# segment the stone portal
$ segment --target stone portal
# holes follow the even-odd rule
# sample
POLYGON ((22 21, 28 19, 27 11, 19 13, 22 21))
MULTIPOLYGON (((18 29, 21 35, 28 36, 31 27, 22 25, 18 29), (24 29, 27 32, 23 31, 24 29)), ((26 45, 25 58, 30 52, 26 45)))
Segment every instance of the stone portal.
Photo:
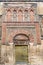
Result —
POLYGON ((27 65, 29 61, 28 59, 29 55, 28 53, 30 52, 28 52, 29 48, 28 50, 29 46, 29 37, 25 34, 20 33, 16 35, 15 35, 13 39, 14 45, 13 44, 14 52, 14 61, 16 65, 19 65, 17 64, 21 65, 24 64, 22 65, 26 64, 27 65))

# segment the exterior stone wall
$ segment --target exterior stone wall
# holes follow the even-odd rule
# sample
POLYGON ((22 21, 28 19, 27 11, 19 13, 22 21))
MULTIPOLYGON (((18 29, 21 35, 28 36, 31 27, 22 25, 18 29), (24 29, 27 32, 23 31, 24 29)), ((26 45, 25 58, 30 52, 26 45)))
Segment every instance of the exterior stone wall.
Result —
MULTIPOLYGON (((41 40, 40 37, 41 35, 40 35, 40 28, 38 23, 33 23, 34 25, 33 25, 34 27, 33 28, 31 28, 32 25, 31 25, 31 23, 30 23, 30 27, 27 26, 27 24, 26 25, 27 27, 25 27, 25 23, 24 23, 24 27, 16 27, 17 26, 11 25, 11 23, 9 24, 9 26, 6 23, 3 23, 3 26, 2 26, 2 41, 4 44, 5 42, 8 43, 8 42, 13 42, 13 38, 16 34, 23 33, 23 34, 26 34, 27 36, 29 36, 30 39, 30 42, 36 43, 35 44, 41 44, 41 40), (11 26, 10 28, 9 26, 11 26), (34 26, 35 25, 35 26, 34 26), (4 27, 5 27, 5 28, 4 27), (4 32, 3 32, 4 31, 4 32)), ((21 23, 18 24, 21 25, 21 23)), ((28 23, 29 24, 29 23, 28 23)), ((18 26, 18 25, 17 25, 18 26)))
POLYGON ((8 45, 10 46, 4 45, 2 45, 1 48, 1 62, 6 65, 11 65, 15 62, 12 61, 14 60, 13 57, 13 45, 8 45))
MULTIPOLYGON (((43 55, 43 40, 41 40, 41 36, 40 27, 39 21, 37 21, 37 18, 35 22, 35 18, 37 17, 34 17, 38 14, 35 15, 36 11, 36 9, 33 5, 32 7, 32 3, 31 5, 30 3, 26 5, 25 3, 23 4, 19 4, 21 3, 17 4, 17 2, 14 6, 14 3, 12 7, 12 4, 8 4, 8 8, 7 6, 3 9, 5 9, 5 12, 2 19, 3 19, 2 26, 2 41, 1 50, 0 55, 1 53, 0 57, 1 55, 1 63, 5 65, 15 65, 15 58, 16 60, 15 55, 15 44, 13 40, 14 36, 16 36, 16 35, 21 33, 22 34, 26 34, 29 38, 28 49, 28 65, 30 64, 31 65, 33 64, 38 65, 38 64, 41 65, 39 62, 40 62, 39 58, 40 59, 42 60, 41 63, 43 60, 42 56, 43 58, 43 56, 40 55, 43 55), (24 21, 24 12, 27 11, 25 12, 29 11, 28 12, 30 19, 28 21, 24 21), (14 18, 15 16, 15 18, 18 17, 17 18, 16 22, 15 20, 13 17, 14 14, 14 11, 16 11, 14 18), (17 6, 19 7, 14 7, 17 6), (12 17, 13 19, 12 21, 12 17), (17 13, 17 16, 16 15, 17 13)), ((26 45, 26 42, 25 44, 21 43, 24 45, 26 45)), ((27 17, 27 16, 25 13, 26 17, 27 17)), ((18 43, 17 45, 19 45, 18 43)), ((43 20, 42 21, 43 23, 43 20)))
MULTIPOLYGON (((43 62, 43 51, 42 51, 43 50, 43 45, 37 45, 37 46, 30 45, 30 46, 28 45, 28 62, 30 62, 28 64, 31 64, 31 65, 36 64, 36 65, 39 64, 40 65, 43 64, 42 62, 43 62)), ((5 64, 5 65, 12 65, 12 64, 15 64, 15 45, 10 44, 10 46, 3 45, 1 46, 1 61, 3 64, 5 64), (6 53, 7 53, 7 56, 6 56, 6 53), (7 52, 6 52, 7 51, 7 52)))

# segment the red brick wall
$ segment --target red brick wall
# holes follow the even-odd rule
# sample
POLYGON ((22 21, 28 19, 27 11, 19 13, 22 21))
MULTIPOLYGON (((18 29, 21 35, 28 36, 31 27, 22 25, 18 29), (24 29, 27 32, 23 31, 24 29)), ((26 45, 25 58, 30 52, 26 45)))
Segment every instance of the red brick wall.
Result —
POLYGON ((41 44, 40 33, 40 27, 39 23, 35 23, 36 30, 36 34, 37 44, 41 44))
POLYGON ((6 24, 4 23, 2 23, 2 44, 5 44, 6 42, 6 24))

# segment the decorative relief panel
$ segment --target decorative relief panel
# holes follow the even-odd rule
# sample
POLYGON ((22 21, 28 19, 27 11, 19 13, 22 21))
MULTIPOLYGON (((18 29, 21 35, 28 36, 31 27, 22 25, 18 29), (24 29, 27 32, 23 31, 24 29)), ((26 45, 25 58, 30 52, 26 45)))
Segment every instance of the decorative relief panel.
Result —
POLYGON ((11 13, 13 13, 12 17, 12 21, 17 21, 17 11, 15 10, 11 13))
MULTIPOLYGON (((4 18, 5 21, 5 18, 6 18, 6 21, 14 21, 14 22, 21 21, 23 22, 23 21, 28 21, 28 22, 31 21, 32 18, 32 16, 34 19, 33 21, 37 21, 37 16, 36 16, 37 14, 35 15, 34 10, 36 12, 37 9, 37 6, 36 6, 38 4, 34 3, 32 4, 32 3, 25 3, 24 4, 22 3, 21 4, 20 3, 17 5, 17 3, 16 4, 14 3, 14 4, 10 3, 9 4, 7 3, 7 6, 5 5, 6 7, 5 7, 5 12, 7 13, 5 14, 5 18, 4 18), (32 10, 34 12, 31 14, 31 17, 30 17, 30 10, 32 10), (20 13, 20 11, 22 11, 22 13, 20 13), (18 14, 20 14, 19 16, 18 14), (26 6, 28 6, 26 7, 26 6), (19 11, 19 10, 21 10, 19 11), (12 7, 13 7, 13 8, 12 7), (7 12, 6 11, 7 11, 7 12), (19 11, 19 12, 18 12, 19 11), (7 17, 6 16, 7 16, 7 17), (35 18, 34 17, 35 17, 35 18), (31 18, 31 19, 30 18, 31 18), (20 20, 21 19, 21 20, 20 20)), ((4 14, 3 14, 4 15, 4 14)))
MULTIPOLYGON (((12 28, 9 28, 9 27, 7 28, 7 43, 10 35, 10 33, 12 37, 12 34, 14 35, 14 34, 16 34, 17 30, 19 34, 22 29, 22 31, 25 30, 25 31, 28 31, 28 34, 27 34, 29 36, 29 33, 30 35, 33 35, 34 38, 32 38, 34 40, 34 43, 36 44, 36 31, 35 31, 35 28, 32 29, 31 27, 30 28, 28 27, 26 28, 26 27, 20 27, 19 29, 18 27, 12 27, 12 28), (13 32, 14 32, 14 33, 13 32), (31 32, 31 33, 30 33, 31 32), (11 34, 12 33, 12 34, 11 34)), ((22 34, 23 32, 21 32, 22 34)), ((24 32, 24 33, 26 33, 24 32)))
POLYGON ((27 9, 26 11, 25 9, 24 14, 24 21, 28 21, 27 22, 29 21, 30 23, 30 15, 27 9))

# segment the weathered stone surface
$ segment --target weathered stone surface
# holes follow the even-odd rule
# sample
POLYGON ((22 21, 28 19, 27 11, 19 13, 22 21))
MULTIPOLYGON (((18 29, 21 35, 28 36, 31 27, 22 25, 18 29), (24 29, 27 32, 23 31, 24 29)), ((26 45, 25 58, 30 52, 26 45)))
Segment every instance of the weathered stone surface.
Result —
MULTIPOLYGON (((35 46, 31 46, 29 47, 28 45, 28 48, 29 52, 28 50, 29 58, 28 56, 29 63, 27 64, 33 65, 43 65, 43 44, 41 45, 35 46)), ((3 45, 1 47, 1 57, 2 59, 1 60, 3 64, 8 65, 13 65, 14 64, 15 65, 15 44, 14 46, 12 45, 9 46, 3 45), (7 52, 6 53, 6 51, 7 51, 7 52), (6 55, 7 55, 7 56, 6 57, 6 55)), ((16 64, 19 65, 23 65, 23 64, 16 64)), ((27 65, 25 63, 24 65, 27 65)))
MULTIPOLYGON (((20 3, 17 4, 17 3, 8 3, 6 4, 5 2, 4 7, 5 7, 5 14, 3 16, 6 16, 4 17, 4 21, 2 22, 2 43, 7 43, 8 42, 9 43, 9 46, 8 45, 3 45, 1 46, 1 62, 6 65, 15 65, 15 62, 16 60, 15 59, 17 58, 15 57, 15 45, 13 46, 12 42, 13 42, 13 37, 16 36, 16 34, 22 33, 22 34, 26 34, 27 36, 29 36, 29 40, 28 41, 31 42, 30 46, 28 45, 28 64, 31 64, 31 65, 38 65, 39 64, 39 65, 42 65, 43 64, 42 60, 43 61, 43 45, 37 45, 37 46, 33 46, 33 44, 32 43, 35 43, 35 44, 38 43, 38 44, 41 44, 41 40, 40 37, 42 37, 40 36, 40 25, 39 25, 39 22, 35 22, 38 21, 36 20, 36 21, 34 20, 34 16, 35 18, 38 19, 36 18, 36 15, 35 15, 36 13, 34 13, 34 10, 36 12, 36 9, 37 7, 35 8, 34 4, 35 5, 35 3, 31 4, 31 3, 28 3, 26 4, 24 3, 24 4, 20 3), (26 21, 22 20, 23 17, 25 17, 25 16, 23 16, 26 11, 28 11, 28 14, 29 14, 30 20, 28 19, 28 23, 27 20, 26 21), (12 15, 14 13, 15 10, 18 14, 17 15, 19 14, 18 19, 17 21, 14 21, 15 19, 13 18, 13 21, 12 21, 12 17, 14 16, 12 15), (5 17, 6 17, 6 21, 5 21, 5 17), (22 12, 24 13, 22 14, 22 12), (26 6, 28 6, 26 7, 26 6), (28 9, 30 9, 28 10, 28 9), (26 10, 24 11, 24 10, 26 10), (18 23, 18 22, 20 22, 18 23), (15 4, 16 4, 16 5, 15 4), (8 6, 9 6, 9 7, 8 6), (13 7, 13 8, 12 8, 13 7), (21 15, 20 15, 21 14, 21 15), (22 16, 21 15, 22 15, 22 16), (10 42, 10 43, 9 43, 10 42), (31 44, 32 44, 32 45, 31 44)), ((23 44, 23 42, 21 43, 21 41, 19 42, 19 41, 16 41, 18 43, 17 45, 20 43, 21 44, 25 45, 25 44, 23 44)), ((23 65, 23 64, 16 64, 16 65, 23 65)), ((16 14, 14 14, 17 17, 16 14)), ((22 36, 22 38, 24 37, 22 36)), ((21 38, 21 37, 18 37, 21 38)), ((22 39, 22 40, 24 40, 22 39)), ((26 14, 25 15, 26 15, 26 14)), ((14 40, 15 41, 15 40, 14 40)), ((14 44, 15 44, 15 43, 14 44)), ((26 64, 25 65, 26 65, 26 64)))

